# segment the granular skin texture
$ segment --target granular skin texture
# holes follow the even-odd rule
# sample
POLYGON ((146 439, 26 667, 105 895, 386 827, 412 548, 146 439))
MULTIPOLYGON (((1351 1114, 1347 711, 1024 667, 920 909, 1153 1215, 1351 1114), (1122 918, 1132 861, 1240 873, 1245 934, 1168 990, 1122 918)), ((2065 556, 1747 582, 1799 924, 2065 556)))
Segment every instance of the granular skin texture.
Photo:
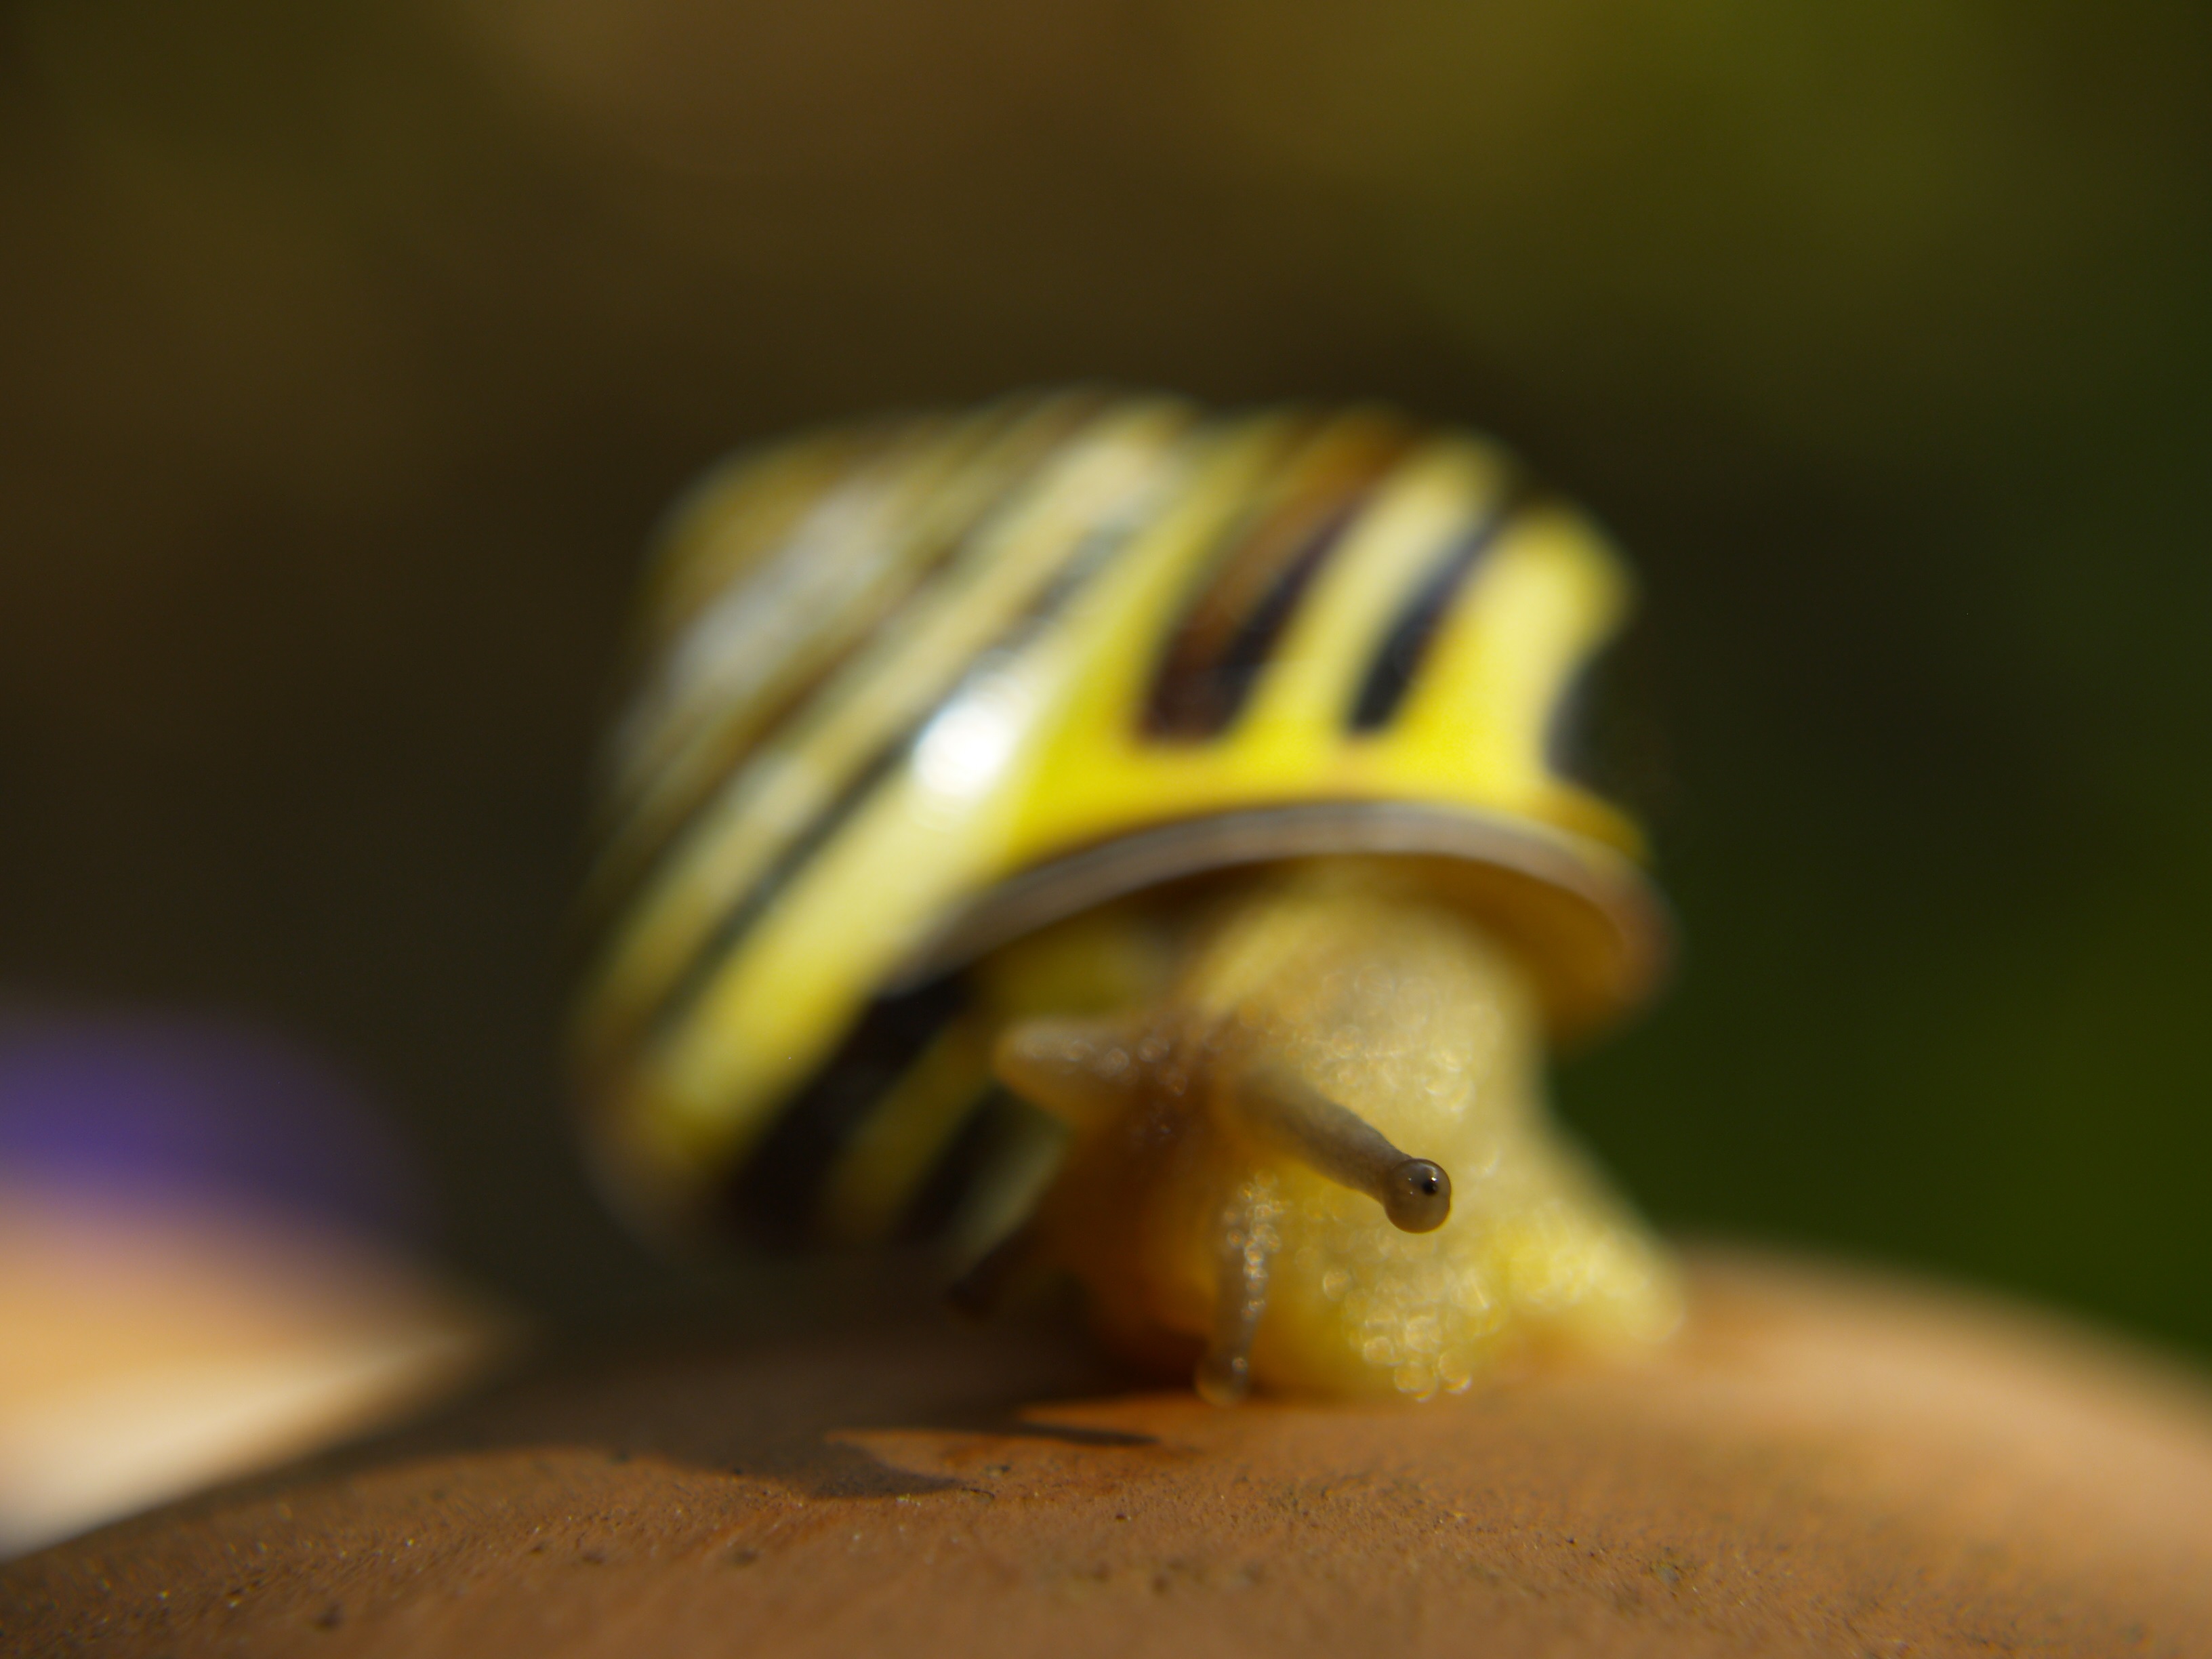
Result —
POLYGON ((1692 1257, 1690 1322, 1675 1340, 1635 1362, 1527 1371, 1460 1400, 1357 1407, 1271 1400, 1216 1409, 1182 1392, 1114 1393, 1064 1346, 1032 1335, 922 1323, 721 1350, 623 1356, 520 1382, 401 1437, 112 1527, 0 1569, 0 1648, 9 1655, 474 1656, 939 1655, 1840 1656, 2212 1655, 2212 1396, 2197 1380, 2037 1319, 1954 1296, 1816 1267, 1711 1254, 1692 1257))

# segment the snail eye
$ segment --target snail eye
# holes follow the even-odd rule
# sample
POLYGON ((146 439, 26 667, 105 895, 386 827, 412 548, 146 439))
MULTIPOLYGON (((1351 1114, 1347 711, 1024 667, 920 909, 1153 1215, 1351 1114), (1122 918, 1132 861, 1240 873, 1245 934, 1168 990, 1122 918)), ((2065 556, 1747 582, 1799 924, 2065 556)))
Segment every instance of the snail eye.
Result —
POLYGON ((1408 1158, 1390 1172, 1385 1212, 1395 1226, 1407 1232, 1419 1233, 1435 1231, 1449 1218, 1451 1207, 1451 1185, 1448 1174, 1439 1164, 1426 1159, 1408 1158))

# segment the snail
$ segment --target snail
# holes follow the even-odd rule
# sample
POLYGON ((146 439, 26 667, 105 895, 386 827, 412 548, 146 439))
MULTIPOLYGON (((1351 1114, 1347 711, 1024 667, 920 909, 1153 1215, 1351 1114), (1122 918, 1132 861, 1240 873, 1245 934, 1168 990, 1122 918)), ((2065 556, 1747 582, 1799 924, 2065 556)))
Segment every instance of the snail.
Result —
POLYGON ((1678 1316, 1677 1279, 1663 1250, 1545 1113, 1540 1074, 1547 1041, 1600 1027, 1645 998, 1663 964, 1665 930, 1634 823, 1572 778, 1561 759, 1576 685, 1626 610, 1627 577, 1601 534, 1488 441, 1368 408, 1210 416, 1176 398, 1076 391, 830 430, 738 456, 681 503, 647 574, 636 631, 637 683, 610 739, 600 848, 586 890, 605 940, 579 998, 574 1044, 587 1139, 619 1203, 662 1228, 726 1224, 772 1245, 837 1245, 932 1237, 964 1260, 959 1297, 988 1306, 1055 1269, 1076 1276, 1109 1342, 1224 1401, 1260 1389, 1354 1397, 1453 1394, 1524 1352, 1656 1339, 1678 1316))

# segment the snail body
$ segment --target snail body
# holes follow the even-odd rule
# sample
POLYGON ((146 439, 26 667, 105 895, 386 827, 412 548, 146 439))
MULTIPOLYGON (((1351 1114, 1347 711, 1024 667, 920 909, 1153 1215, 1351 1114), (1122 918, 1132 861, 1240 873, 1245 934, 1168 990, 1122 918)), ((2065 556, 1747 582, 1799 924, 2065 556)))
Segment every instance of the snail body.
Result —
POLYGON ((1091 1290, 1095 1316, 1120 1347, 1197 1374, 1209 1396, 1233 1398, 1254 1381, 1277 1389, 1349 1395, 1457 1391, 1529 1343, 1659 1335, 1674 1316, 1668 1272, 1633 1221, 1544 1118, 1540 1095, 1540 1020, 1523 972, 1485 931, 1386 863, 1337 859, 1277 873, 1224 900, 1179 956, 1176 979, 1148 1006, 1118 1015, 1012 1024, 1000 1041, 998 1073, 1024 1097, 1062 1115, 1073 1133, 1062 1176, 1005 1251, 1070 1267, 1091 1290))
POLYGON ((1536 1073, 1547 1036, 1596 1025, 1642 996, 1656 971, 1660 932, 1632 824, 1561 772, 1559 709, 1626 603, 1620 564, 1584 520, 1525 489, 1494 447, 1368 410, 1206 419, 1182 403, 1074 393, 829 434, 751 456, 702 487, 672 529, 647 593, 641 689, 617 734, 595 904, 611 921, 577 1023, 588 1130, 619 1197, 659 1224, 726 1218, 773 1243, 856 1243, 934 1233, 974 1261, 963 1287, 981 1302, 1045 1268, 1073 1270, 1110 1339, 1132 1354, 1189 1365, 1215 1398, 1248 1387, 1424 1395, 1459 1388, 1529 1344, 1653 1335, 1673 1319, 1674 1281, 1662 1255, 1543 1116, 1536 1073))

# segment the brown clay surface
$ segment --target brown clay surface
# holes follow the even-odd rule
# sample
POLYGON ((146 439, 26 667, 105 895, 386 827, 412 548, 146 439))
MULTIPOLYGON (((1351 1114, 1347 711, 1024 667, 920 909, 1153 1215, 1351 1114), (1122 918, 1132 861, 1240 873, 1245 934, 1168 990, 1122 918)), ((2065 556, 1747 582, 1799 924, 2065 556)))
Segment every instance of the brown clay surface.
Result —
POLYGON ((1266 1403, 1217 1411, 1174 1392, 1067 1398, 1099 1383, 1037 1339, 927 1327, 644 1360, 519 1385, 401 1440, 121 1524, 0 1572, 0 1626, 8 1653, 542 1656, 1128 1654, 2212 1655, 2212 1397, 2196 1382, 2022 1317, 1936 1294, 1804 1268, 1721 1258, 1698 1263, 1692 1325, 1664 1354, 1639 1367, 1532 1374, 1470 1399, 1397 1409, 1266 1403))

